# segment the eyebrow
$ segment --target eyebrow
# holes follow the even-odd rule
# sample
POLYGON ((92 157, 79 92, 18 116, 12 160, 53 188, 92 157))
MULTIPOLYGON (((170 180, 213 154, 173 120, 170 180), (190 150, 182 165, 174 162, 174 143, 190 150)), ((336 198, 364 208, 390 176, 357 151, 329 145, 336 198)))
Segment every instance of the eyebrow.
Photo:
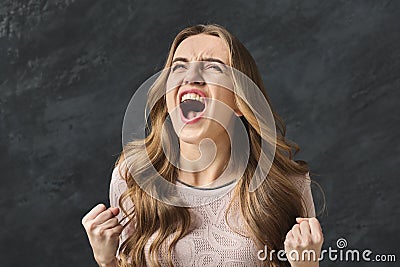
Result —
MULTIPOLYGON (((221 60, 217 58, 207 57, 209 58, 202 58, 198 60, 201 61, 216 62, 221 64, 226 68, 227 68, 226 64, 221 60)), ((179 61, 185 62, 189 62, 190 61, 186 58, 182 57, 178 57, 176 58, 171 62, 173 63, 179 61)))

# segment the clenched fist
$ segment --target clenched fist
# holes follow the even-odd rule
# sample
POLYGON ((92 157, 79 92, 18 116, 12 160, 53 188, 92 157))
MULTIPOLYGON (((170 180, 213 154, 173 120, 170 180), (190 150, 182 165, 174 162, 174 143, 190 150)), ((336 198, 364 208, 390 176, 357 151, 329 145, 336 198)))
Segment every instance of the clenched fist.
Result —
POLYGON ((285 250, 287 259, 288 259, 292 267, 310 267, 319 266, 318 258, 320 257, 321 249, 323 242, 323 235, 321 227, 319 221, 314 217, 310 218, 296 218, 297 223, 292 228, 287 234, 284 243, 285 250))
POLYGON ((115 257, 119 244, 119 235, 122 233, 123 227, 115 216, 119 214, 119 208, 111 207, 107 209, 104 204, 98 204, 82 218, 82 223, 87 233, 93 252, 94 257, 99 266, 116 266, 116 257, 115 257))

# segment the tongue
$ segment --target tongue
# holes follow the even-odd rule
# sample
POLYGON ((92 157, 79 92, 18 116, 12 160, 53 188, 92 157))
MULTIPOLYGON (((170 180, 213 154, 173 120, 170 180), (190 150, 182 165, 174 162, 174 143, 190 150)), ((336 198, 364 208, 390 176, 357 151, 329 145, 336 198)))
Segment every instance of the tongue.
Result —
POLYGON ((189 119, 189 120, 197 116, 198 114, 198 112, 193 111, 189 111, 187 115, 187 119, 189 119))
POLYGON ((186 118, 189 120, 190 120, 196 117, 203 111, 205 107, 204 103, 202 103, 199 101, 198 101, 190 99, 186 100, 180 104, 181 109, 184 116, 186 118))

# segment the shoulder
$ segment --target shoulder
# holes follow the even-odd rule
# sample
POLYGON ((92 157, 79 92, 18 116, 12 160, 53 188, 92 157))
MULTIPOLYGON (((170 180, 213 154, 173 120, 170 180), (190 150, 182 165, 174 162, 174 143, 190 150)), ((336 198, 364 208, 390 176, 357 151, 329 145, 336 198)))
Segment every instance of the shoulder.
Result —
POLYGON ((311 184, 310 170, 309 166, 306 161, 300 160, 292 160, 292 163, 297 166, 296 167, 297 170, 303 173, 295 173, 289 176, 292 180, 294 182, 298 185, 300 189, 304 189, 311 184))
POLYGON ((300 192, 304 192, 305 189, 311 185, 311 181, 310 172, 308 171, 304 174, 296 174, 289 176, 290 180, 294 183, 300 192))
POLYGON ((125 158, 123 154, 121 154, 114 166, 112 173, 112 181, 119 182, 122 180, 125 181, 128 167, 127 169, 127 163, 125 158))
POLYGON ((125 178, 126 168, 124 162, 120 162, 114 166, 111 177, 110 184, 110 193, 115 193, 119 195, 126 191, 127 189, 127 184, 125 178))
POLYGON ((114 182, 124 181, 124 177, 123 179, 124 173, 124 169, 119 165, 115 165, 117 166, 114 166, 111 177, 111 181, 114 182))

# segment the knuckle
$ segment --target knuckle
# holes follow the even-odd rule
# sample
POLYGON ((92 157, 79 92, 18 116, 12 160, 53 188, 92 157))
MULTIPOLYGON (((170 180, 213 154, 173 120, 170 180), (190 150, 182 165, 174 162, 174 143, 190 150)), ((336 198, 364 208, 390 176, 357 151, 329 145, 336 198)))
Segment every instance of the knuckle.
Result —
POLYGON ((317 233, 316 235, 315 233, 315 240, 316 242, 320 242, 324 240, 324 238, 322 234, 321 233, 317 233))
POLYGON ((292 239, 288 239, 284 241, 284 245, 291 248, 294 247, 294 243, 292 239))
POLYGON ((289 230, 286 235, 286 238, 290 237, 292 234, 292 230, 289 230))
POLYGON ((123 229, 118 228, 114 228, 111 233, 112 238, 113 237, 117 236, 117 237, 122 233, 123 229))
POLYGON ((311 245, 311 243, 312 243, 310 238, 308 237, 304 237, 302 240, 302 246, 307 247, 311 245))
POLYGON ((113 231, 104 231, 104 237, 105 237, 109 239, 114 235, 113 231))
POLYGON ((106 206, 102 203, 99 204, 95 207, 101 208, 99 209, 105 210, 106 208, 106 206))
POLYGON ((303 225, 308 225, 308 222, 306 221, 302 221, 300 224, 300 226, 303 225))
POLYGON ((317 239, 319 242, 323 242, 324 240, 324 238, 322 234, 320 234, 317 239))
POLYGON ((292 247, 295 249, 300 249, 301 247, 299 243, 298 242, 294 242, 293 244, 292 242, 292 247))
POLYGON ((319 220, 315 217, 311 217, 313 218, 309 219, 315 222, 319 222, 319 220))
POLYGON ((302 243, 302 240, 299 238, 295 238, 294 246, 297 248, 300 248, 302 243))
POLYGON ((93 232, 95 230, 96 226, 94 223, 95 222, 87 222, 86 227, 87 230, 93 232))
POLYGON ((317 218, 313 217, 310 219, 311 224, 312 223, 320 225, 319 224, 319 222, 317 218))
POLYGON ((104 237, 105 231, 102 227, 98 227, 100 228, 96 228, 94 231, 95 235, 97 235, 99 237, 104 237))
POLYGON ((118 218, 115 217, 111 219, 113 224, 116 225, 118 224, 118 218))
POLYGON ((111 210, 109 209, 107 209, 107 211, 112 218, 114 218, 115 217, 111 210))
POLYGON ((117 231, 121 230, 125 229, 124 228, 122 225, 118 224, 113 228, 117 231))

